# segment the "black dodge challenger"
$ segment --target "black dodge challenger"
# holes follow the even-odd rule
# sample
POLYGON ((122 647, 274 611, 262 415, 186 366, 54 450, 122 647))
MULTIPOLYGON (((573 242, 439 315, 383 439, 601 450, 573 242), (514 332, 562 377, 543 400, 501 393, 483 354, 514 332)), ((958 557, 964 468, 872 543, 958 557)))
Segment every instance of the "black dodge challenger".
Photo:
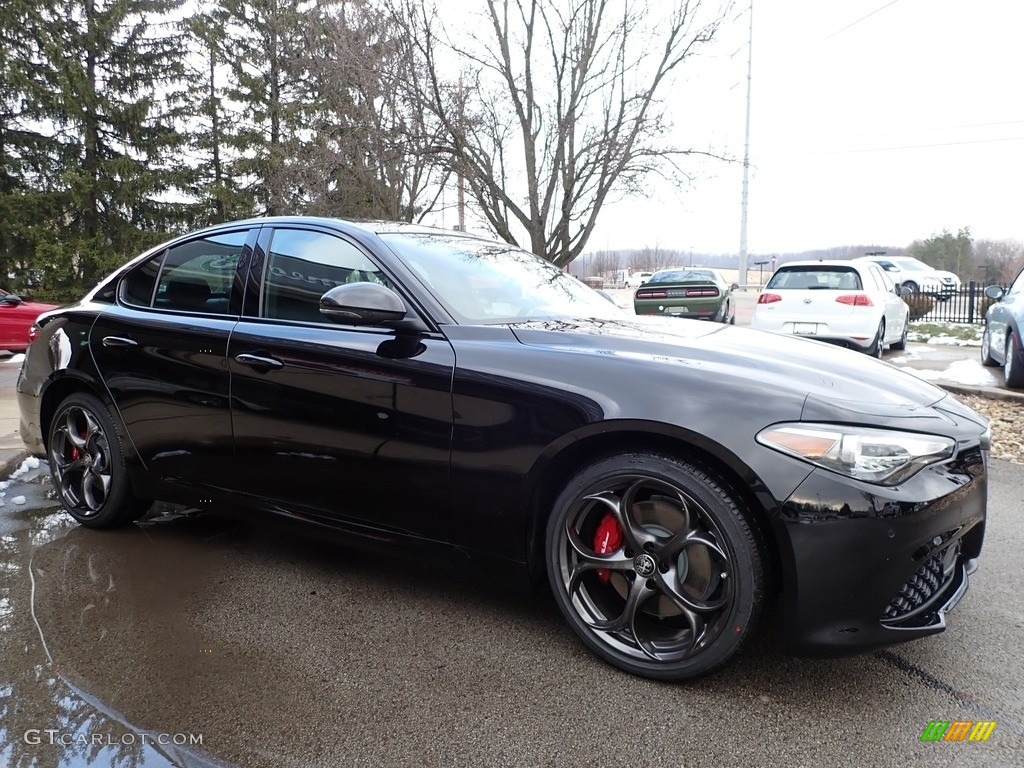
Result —
POLYGON ((133 523, 158 499, 194 505, 203 499, 307 520, 374 541, 429 543, 522 566, 524 573, 547 581, 569 624, 594 653, 623 670, 664 681, 692 678, 718 668, 737 653, 771 603, 794 652, 855 652, 940 632, 977 564, 985 529, 988 428, 984 419, 943 391, 886 364, 818 343, 721 325, 627 314, 571 276, 515 247, 462 233, 398 224, 369 225, 310 218, 272 218, 227 224, 171 240, 118 269, 78 303, 43 315, 18 382, 22 434, 32 453, 46 457, 62 503, 80 524, 100 528, 133 523))

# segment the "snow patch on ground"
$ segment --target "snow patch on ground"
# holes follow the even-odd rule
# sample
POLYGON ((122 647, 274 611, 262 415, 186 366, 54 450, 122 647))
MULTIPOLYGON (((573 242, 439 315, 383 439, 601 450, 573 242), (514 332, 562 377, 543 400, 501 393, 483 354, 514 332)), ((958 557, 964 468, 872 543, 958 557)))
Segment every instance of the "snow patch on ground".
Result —
POLYGON ((906 370, 916 376, 928 381, 942 381, 971 386, 991 387, 998 386, 997 379, 974 360, 959 360, 951 363, 943 370, 918 370, 907 368, 906 370))
POLYGON ((24 361, 25 357, 25 353, 18 353, 2 361, 3 363, 14 364, 20 364, 24 361))
POLYGON ((10 479, 15 479, 27 473, 32 470, 37 469, 40 465, 40 461, 37 457, 31 456, 23 460, 20 466, 10 475, 10 479))

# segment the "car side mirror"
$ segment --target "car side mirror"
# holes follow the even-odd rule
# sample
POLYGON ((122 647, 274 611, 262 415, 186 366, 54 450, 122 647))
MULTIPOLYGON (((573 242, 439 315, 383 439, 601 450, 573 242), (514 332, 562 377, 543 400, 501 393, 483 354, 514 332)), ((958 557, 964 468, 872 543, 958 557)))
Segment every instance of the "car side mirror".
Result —
POLYGON ((985 288, 984 293, 987 297, 998 300, 1002 298, 1005 292, 1000 286, 996 285, 992 285, 985 288))
POLYGON ((735 282, 731 284, 731 290, 738 290, 740 286, 739 285, 739 284, 735 282))
POLYGON ((2 297, 2 303, 7 304, 14 306, 21 304, 23 300, 20 296, 13 294, 7 294, 2 297))
POLYGON ((319 312, 332 321, 350 325, 386 325, 399 322, 406 317, 407 309, 402 299, 392 290, 378 283, 368 282, 347 283, 333 288, 322 295, 319 304, 319 312))

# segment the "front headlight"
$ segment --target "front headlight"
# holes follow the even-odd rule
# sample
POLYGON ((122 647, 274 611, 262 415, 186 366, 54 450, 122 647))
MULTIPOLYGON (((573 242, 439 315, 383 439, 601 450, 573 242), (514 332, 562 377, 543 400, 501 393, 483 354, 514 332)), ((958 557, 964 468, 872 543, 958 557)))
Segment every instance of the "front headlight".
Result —
POLYGON ((864 481, 888 486, 895 485, 908 479, 926 466, 951 458, 957 445, 953 439, 940 436, 839 425, 791 423, 775 425, 761 431, 755 439, 763 445, 809 462, 817 466, 864 481))

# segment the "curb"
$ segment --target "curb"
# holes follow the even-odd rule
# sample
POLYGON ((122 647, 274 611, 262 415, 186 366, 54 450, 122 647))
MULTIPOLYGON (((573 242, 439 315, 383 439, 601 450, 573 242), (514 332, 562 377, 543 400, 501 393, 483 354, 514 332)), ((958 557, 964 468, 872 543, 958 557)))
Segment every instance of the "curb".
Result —
POLYGON ((941 381, 930 382, 952 393, 980 397, 1014 403, 1024 406, 1024 392, 973 386, 941 381))

